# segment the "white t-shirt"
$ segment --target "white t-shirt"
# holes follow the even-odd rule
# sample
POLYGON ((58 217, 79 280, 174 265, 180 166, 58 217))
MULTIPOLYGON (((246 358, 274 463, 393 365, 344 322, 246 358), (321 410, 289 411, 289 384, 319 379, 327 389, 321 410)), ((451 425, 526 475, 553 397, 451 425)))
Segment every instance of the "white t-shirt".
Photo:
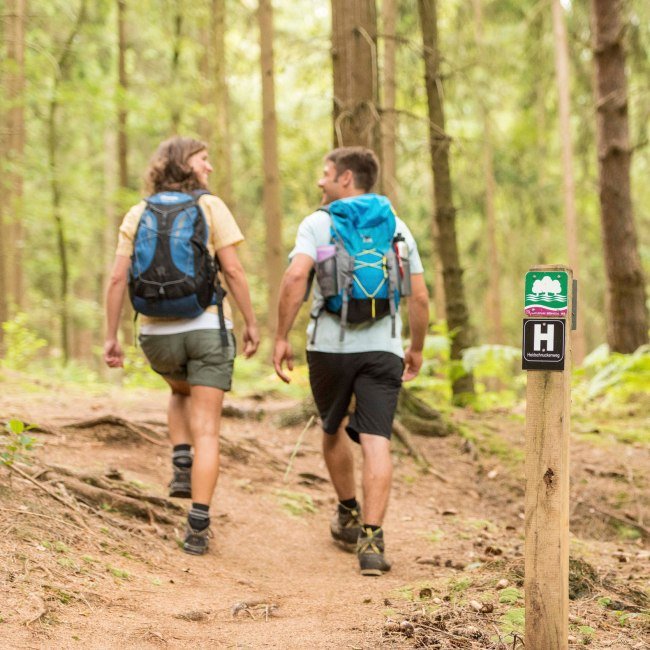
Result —
MULTIPOLYGON (((389 315, 377 321, 354 325, 346 324, 344 340, 340 342, 341 319, 323 310, 318 318, 315 340, 312 344, 315 321, 311 319, 307 329, 307 350, 334 353, 351 353, 373 351, 386 351, 404 357, 401 339, 401 320, 398 312, 395 318, 395 337, 392 336, 392 321, 389 315)), ((329 214, 321 209, 304 218, 298 229, 295 246, 289 255, 290 260, 297 254, 304 254, 316 260, 316 248, 331 243, 331 219, 329 214)), ((400 233, 404 238, 409 250, 410 275, 423 274, 423 268, 414 237, 402 219, 396 218, 395 234, 400 233)), ((313 306, 321 299, 318 283, 314 280, 313 286, 314 299, 313 306)))

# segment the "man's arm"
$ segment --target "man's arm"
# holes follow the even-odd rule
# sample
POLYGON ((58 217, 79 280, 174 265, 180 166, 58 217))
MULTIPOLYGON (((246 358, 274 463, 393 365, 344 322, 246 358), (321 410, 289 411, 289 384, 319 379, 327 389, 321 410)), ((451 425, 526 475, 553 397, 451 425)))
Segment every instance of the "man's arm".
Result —
POLYGON ((243 335, 244 347, 243 353, 246 358, 251 357, 257 350, 260 340, 257 324, 251 301, 249 288, 245 273, 233 244, 222 248, 217 251, 219 261, 227 286, 245 321, 245 327, 243 335))
POLYGON ((290 383, 290 377, 282 370, 282 365, 286 361, 288 370, 293 370, 293 351, 288 339, 289 333, 301 306, 306 292, 309 275, 314 265, 314 261, 309 255, 298 253, 293 258, 283 277, 280 289, 278 311, 278 322, 274 347, 273 362, 276 373, 286 383, 290 383))
POLYGON ((412 294, 408 299, 408 311, 411 339, 410 345, 405 354, 405 368, 402 378, 404 382, 414 379, 419 373, 422 363, 422 352, 429 321, 429 298, 423 273, 411 275, 412 294))
POLYGON ((116 255, 108 286, 106 298, 106 337, 104 347, 104 359, 108 366, 114 368, 123 366, 124 355, 118 340, 118 330, 125 292, 127 285, 128 273, 131 263, 130 257, 120 255, 116 255))

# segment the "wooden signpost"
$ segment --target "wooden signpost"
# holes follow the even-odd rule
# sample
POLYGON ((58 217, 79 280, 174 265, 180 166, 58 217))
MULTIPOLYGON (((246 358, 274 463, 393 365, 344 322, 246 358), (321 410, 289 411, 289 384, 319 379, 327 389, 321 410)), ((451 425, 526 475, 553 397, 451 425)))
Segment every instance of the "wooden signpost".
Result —
POLYGON ((527 371, 525 461, 526 486, 525 501, 525 641, 527 650, 564 650, 568 648, 569 506, 569 456, 571 353, 571 330, 575 328, 576 315, 573 308, 575 291, 571 268, 555 266, 533 266, 526 277, 525 319, 523 329, 522 366, 527 371))

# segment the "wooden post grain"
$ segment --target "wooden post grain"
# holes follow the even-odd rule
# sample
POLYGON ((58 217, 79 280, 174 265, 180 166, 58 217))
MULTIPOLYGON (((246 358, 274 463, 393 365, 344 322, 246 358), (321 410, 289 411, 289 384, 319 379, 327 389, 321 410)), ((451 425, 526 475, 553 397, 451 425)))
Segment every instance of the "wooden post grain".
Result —
POLYGON ((527 378, 526 405, 525 469, 526 479, 525 508, 525 641, 527 650, 566 650, 568 646, 569 507, 569 463, 571 342, 572 271, 566 266, 534 266, 531 271, 551 272, 563 271, 568 274, 568 290, 565 335, 565 363, 563 371, 529 370, 527 378))

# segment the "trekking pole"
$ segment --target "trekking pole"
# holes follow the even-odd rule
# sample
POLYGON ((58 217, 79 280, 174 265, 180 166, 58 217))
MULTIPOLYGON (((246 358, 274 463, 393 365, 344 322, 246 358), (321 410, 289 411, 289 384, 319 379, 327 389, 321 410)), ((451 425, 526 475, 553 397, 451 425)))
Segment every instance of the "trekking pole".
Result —
POLYGON ((525 456, 526 487, 525 492, 525 642, 527 650, 566 650, 568 645, 569 535, 569 450, 571 370, 572 363, 570 330, 575 329, 577 287, 570 268, 557 265, 533 266, 526 275, 525 292, 525 317, 523 324, 522 369, 527 370, 525 456))

